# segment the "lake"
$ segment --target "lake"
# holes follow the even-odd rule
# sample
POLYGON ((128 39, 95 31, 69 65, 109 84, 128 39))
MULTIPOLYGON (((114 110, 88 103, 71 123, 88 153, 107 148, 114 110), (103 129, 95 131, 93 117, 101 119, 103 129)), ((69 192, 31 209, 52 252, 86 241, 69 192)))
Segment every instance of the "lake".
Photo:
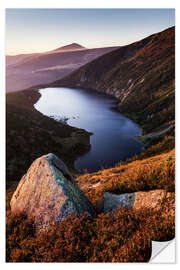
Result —
POLYGON ((120 161, 124 161, 128 158, 140 153, 143 149, 143 144, 136 137, 137 135, 141 135, 141 130, 138 125, 131 120, 121 114, 115 109, 117 101, 116 99, 100 93, 90 90, 66 88, 59 87, 61 88, 48 88, 39 90, 41 96, 37 103, 33 106, 39 111, 46 116, 52 117, 58 121, 64 119, 68 119, 67 121, 68 125, 84 129, 94 134, 90 137, 91 148, 90 151, 78 158, 75 162, 75 167, 79 170, 87 169, 90 172, 96 171, 103 168, 107 168, 113 166, 120 161))

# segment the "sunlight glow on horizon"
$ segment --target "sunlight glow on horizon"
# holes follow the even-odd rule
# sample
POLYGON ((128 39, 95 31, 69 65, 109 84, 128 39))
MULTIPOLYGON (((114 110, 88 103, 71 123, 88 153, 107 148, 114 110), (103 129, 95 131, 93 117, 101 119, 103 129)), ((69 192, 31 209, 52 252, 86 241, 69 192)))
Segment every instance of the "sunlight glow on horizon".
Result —
POLYGON ((175 25, 175 9, 6 9, 6 51, 7 55, 13 55, 29 53, 40 53, 50 51, 62 46, 63 46, 73 43, 77 43, 87 48, 93 48, 117 46, 123 46, 134 42, 153 34, 175 25))

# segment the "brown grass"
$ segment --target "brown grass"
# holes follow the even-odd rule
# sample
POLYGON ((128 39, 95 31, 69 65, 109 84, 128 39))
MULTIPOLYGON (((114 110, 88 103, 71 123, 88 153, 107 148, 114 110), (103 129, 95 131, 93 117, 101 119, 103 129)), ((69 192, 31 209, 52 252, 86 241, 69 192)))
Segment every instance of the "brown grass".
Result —
MULTIPOLYGON (((10 212, 9 201, 12 195, 14 187, 7 194, 7 228, 6 232, 7 236, 7 255, 6 260, 9 262, 145 262, 149 261, 151 254, 151 241, 166 241, 174 238, 175 232, 174 210, 169 208, 168 199, 164 204, 162 213, 155 214, 148 210, 141 212, 136 212, 131 209, 119 208, 115 215, 107 214, 100 214, 93 219, 87 216, 74 215, 67 218, 66 220, 51 228, 49 232, 36 236, 33 221, 28 221, 25 216, 13 217, 10 212)), ((161 154, 153 157, 135 161, 125 164, 120 164, 113 168, 100 171, 96 173, 83 175, 77 178, 78 183, 94 205, 98 210, 98 205, 105 191, 120 193, 162 188, 168 191, 174 191, 174 149, 168 153, 161 154)))
POLYGON ((162 154, 152 157, 141 160, 136 160, 130 163, 126 164, 120 164, 113 168, 107 169, 90 174, 85 174, 77 178, 76 180, 78 184, 85 193, 89 199, 97 209, 101 199, 104 192, 112 192, 120 194, 122 193, 140 191, 144 191, 156 189, 164 189, 171 192, 174 191, 175 185, 174 181, 175 175, 175 154, 174 149, 168 153, 162 154), (96 184, 99 183, 99 185, 96 184))
MULTIPOLYGON (((87 216, 74 215, 50 229, 48 233, 36 236, 33 221, 27 220, 26 216, 13 217, 10 212, 9 202, 15 186, 7 193, 7 245, 6 262, 148 262, 151 255, 151 240, 162 241, 173 239, 175 232, 175 226, 174 215, 168 210, 168 201, 164 202, 163 213, 167 213, 166 218, 160 213, 154 214, 147 210, 141 213, 137 213, 132 210, 123 208, 118 209, 115 215, 105 214, 99 214, 93 219, 87 216)), ((146 133, 169 125, 174 118, 174 27, 155 35, 151 36, 141 41, 119 49, 88 64, 64 79, 53 84, 52 86, 76 86, 84 76, 89 79, 81 83, 81 87, 94 89, 104 92, 109 88, 112 95, 115 88, 130 90, 130 94, 119 104, 119 110, 138 122, 146 133), (128 83, 131 78, 133 84, 130 89, 128 83), (141 79, 145 81, 139 83, 141 79)), ((78 184, 92 203, 97 211, 104 192, 122 193, 158 189, 162 189, 173 192, 175 188, 175 161, 174 136, 167 136, 162 141, 150 142, 147 150, 140 155, 114 167, 91 174, 87 173, 76 178, 78 184)), ((61 151, 61 147, 52 140, 52 134, 41 129, 45 124, 52 130, 59 130, 60 137, 67 137, 71 132, 70 127, 59 126, 53 121, 42 116, 32 109, 33 100, 29 103, 30 96, 26 96, 25 92, 7 95, 7 143, 8 147, 7 152, 7 172, 11 181, 18 179, 29 166, 34 158, 39 155, 50 146, 52 152, 59 150, 61 154, 65 155, 67 151, 61 151), (17 160, 17 152, 21 154, 17 160), (25 121, 19 117, 26 117, 25 121), (25 160, 30 156, 30 160, 25 160)), ((68 158, 74 156, 67 152, 68 158)))
POLYGON ((6 260, 9 262, 148 262, 151 256, 151 240, 171 240, 174 236, 174 216, 169 216, 165 223, 160 214, 152 215, 149 211, 145 211, 139 215, 131 210, 121 208, 116 213, 116 215, 102 214, 96 218, 92 219, 86 215, 82 216, 77 215, 69 216, 66 220, 51 228, 49 232, 38 236, 35 233, 33 222, 27 221, 25 216, 14 217, 10 216, 7 219, 7 255, 6 260))

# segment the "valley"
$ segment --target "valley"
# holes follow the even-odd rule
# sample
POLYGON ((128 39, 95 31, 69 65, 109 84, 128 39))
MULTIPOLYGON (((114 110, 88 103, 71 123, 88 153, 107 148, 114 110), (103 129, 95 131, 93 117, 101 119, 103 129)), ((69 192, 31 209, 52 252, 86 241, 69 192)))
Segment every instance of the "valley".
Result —
MULTIPOLYGON (((151 259, 152 247, 152 241, 169 241, 175 237, 175 57, 175 26, 158 33, 154 34, 132 44, 108 50, 94 59, 95 54, 84 62, 65 73, 60 73, 58 67, 57 77, 53 75, 55 82, 35 79, 36 85, 31 87, 20 84, 25 90, 15 91, 19 86, 14 84, 14 89, 8 90, 14 92, 6 94, 6 151, 7 217, 7 261, 13 262, 147 262, 151 259), (107 146, 109 140, 103 141, 108 133, 108 126, 119 133, 115 139, 110 132, 117 155, 112 166, 89 171, 78 172, 75 167, 76 161, 91 152, 91 144, 96 151, 97 159, 100 151, 96 146, 97 142, 92 140, 94 132, 92 122, 100 116, 100 121, 95 128, 103 129, 99 139, 103 149, 103 143, 107 146), (50 94, 44 102, 45 106, 44 110, 36 107, 41 98, 42 90, 55 92, 64 89, 70 96, 67 101, 62 95, 59 103, 56 94, 53 98, 58 102, 57 108, 50 109, 50 94), (18 207, 28 209, 27 214, 37 214, 35 223, 39 225, 38 214, 43 215, 43 222, 51 227, 47 232, 37 235, 34 221, 25 215, 15 215, 11 212, 10 201, 15 213, 18 207), (124 150, 135 147, 135 142, 142 144, 139 140, 143 142, 145 149, 141 149, 124 158, 120 157, 119 142, 125 145, 124 150), (124 137, 132 136, 133 143, 122 141, 124 127, 124 137), (61 108, 64 108, 63 121, 56 121, 61 113, 61 108), (86 103, 76 103, 76 98, 80 100, 86 97, 86 103), (52 212, 56 223, 48 224, 47 220, 52 221, 51 216, 52 212), (68 218, 58 223, 56 221, 69 214, 68 218), (76 112, 72 111, 71 104, 75 102, 76 112), (46 214, 37 211, 47 208, 46 214), (108 114, 104 107, 104 102, 108 105, 108 114), (84 212, 86 208, 90 209, 90 215, 84 212), (116 105, 114 109, 109 109, 112 105, 116 105), (106 121, 110 115, 110 122, 106 121), (116 122, 112 123, 117 116, 116 122), (43 185, 45 178, 47 182, 43 185), (103 110, 98 109, 102 106, 103 110)), ((67 55, 68 69, 70 63, 68 55, 77 55, 76 63, 85 56, 87 49, 73 43, 73 53, 67 46, 59 48, 52 55, 67 55)), ((46 76, 54 67, 46 67, 36 60, 36 68, 46 76)), ((25 59, 23 55, 19 59, 12 58, 11 66, 18 65, 25 68, 25 59)), ((104 160, 108 155, 113 159, 113 149, 107 148, 104 154, 104 160)), ((40 57, 42 62, 49 58, 49 53, 40 57)))
POLYGON ((6 56, 6 91, 9 92, 17 91, 37 85, 49 83, 54 81, 67 75, 76 69, 80 67, 86 63, 100 56, 117 48, 117 47, 98 48, 92 49, 88 49, 78 44, 74 43, 66 46, 60 47, 54 50, 42 53, 25 54, 12 56, 6 56))
POLYGON ((91 89, 115 97, 119 100, 118 107, 119 111, 131 118, 143 128, 143 132, 146 133, 154 131, 157 129, 170 126, 175 117, 174 113, 175 85, 175 28, 173 27, 158 33, 150 36, 142 40, 115 50, 88 63, 76 71, 65 77, 49 85, 51 87, 55 87, 59 86, 64 87, 78 87, 91 89))
POLYGON ((116 104, 117 100, 104 94, 89 90, 65 88, 48 88, 39 90, 41 97, 34 106, 40 112, 45 115, 53 118, 58 121, 62 119, 67 119, 66 122, 68 125, 83 129, 91 133, 90 140, 91 147, 89 151, 80 157, 75 162, 75 168, 79 170, 91 172, 97 171, 100 169, 114 166, 119 160, 124 161, 129 158, 142 152, 143 148, 141 141, 137 140, 136 136, 141 134, 140 128, 132 121, 118 112, 116 109, 116 104))

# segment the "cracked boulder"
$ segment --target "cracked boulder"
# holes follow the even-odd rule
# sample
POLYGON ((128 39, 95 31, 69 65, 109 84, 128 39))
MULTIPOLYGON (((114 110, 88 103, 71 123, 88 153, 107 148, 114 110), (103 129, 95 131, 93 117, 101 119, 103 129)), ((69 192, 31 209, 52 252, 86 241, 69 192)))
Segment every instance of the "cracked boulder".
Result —
POLYGON ((27 172, 20 181, 16 190, 13 195, 10 203, 11 211, 14 215, 22 214, 26 214, 27 217, 34 220, 37 232, 45 231, 51 226, 65 219, 69 215, 77 213, 82 214, 86 213, 92 217, 94 213, 93 206, 85 196, 82 190, 77 185, 64 163, 55 155, 50 153, 39 158, 34 161, 27 172))

